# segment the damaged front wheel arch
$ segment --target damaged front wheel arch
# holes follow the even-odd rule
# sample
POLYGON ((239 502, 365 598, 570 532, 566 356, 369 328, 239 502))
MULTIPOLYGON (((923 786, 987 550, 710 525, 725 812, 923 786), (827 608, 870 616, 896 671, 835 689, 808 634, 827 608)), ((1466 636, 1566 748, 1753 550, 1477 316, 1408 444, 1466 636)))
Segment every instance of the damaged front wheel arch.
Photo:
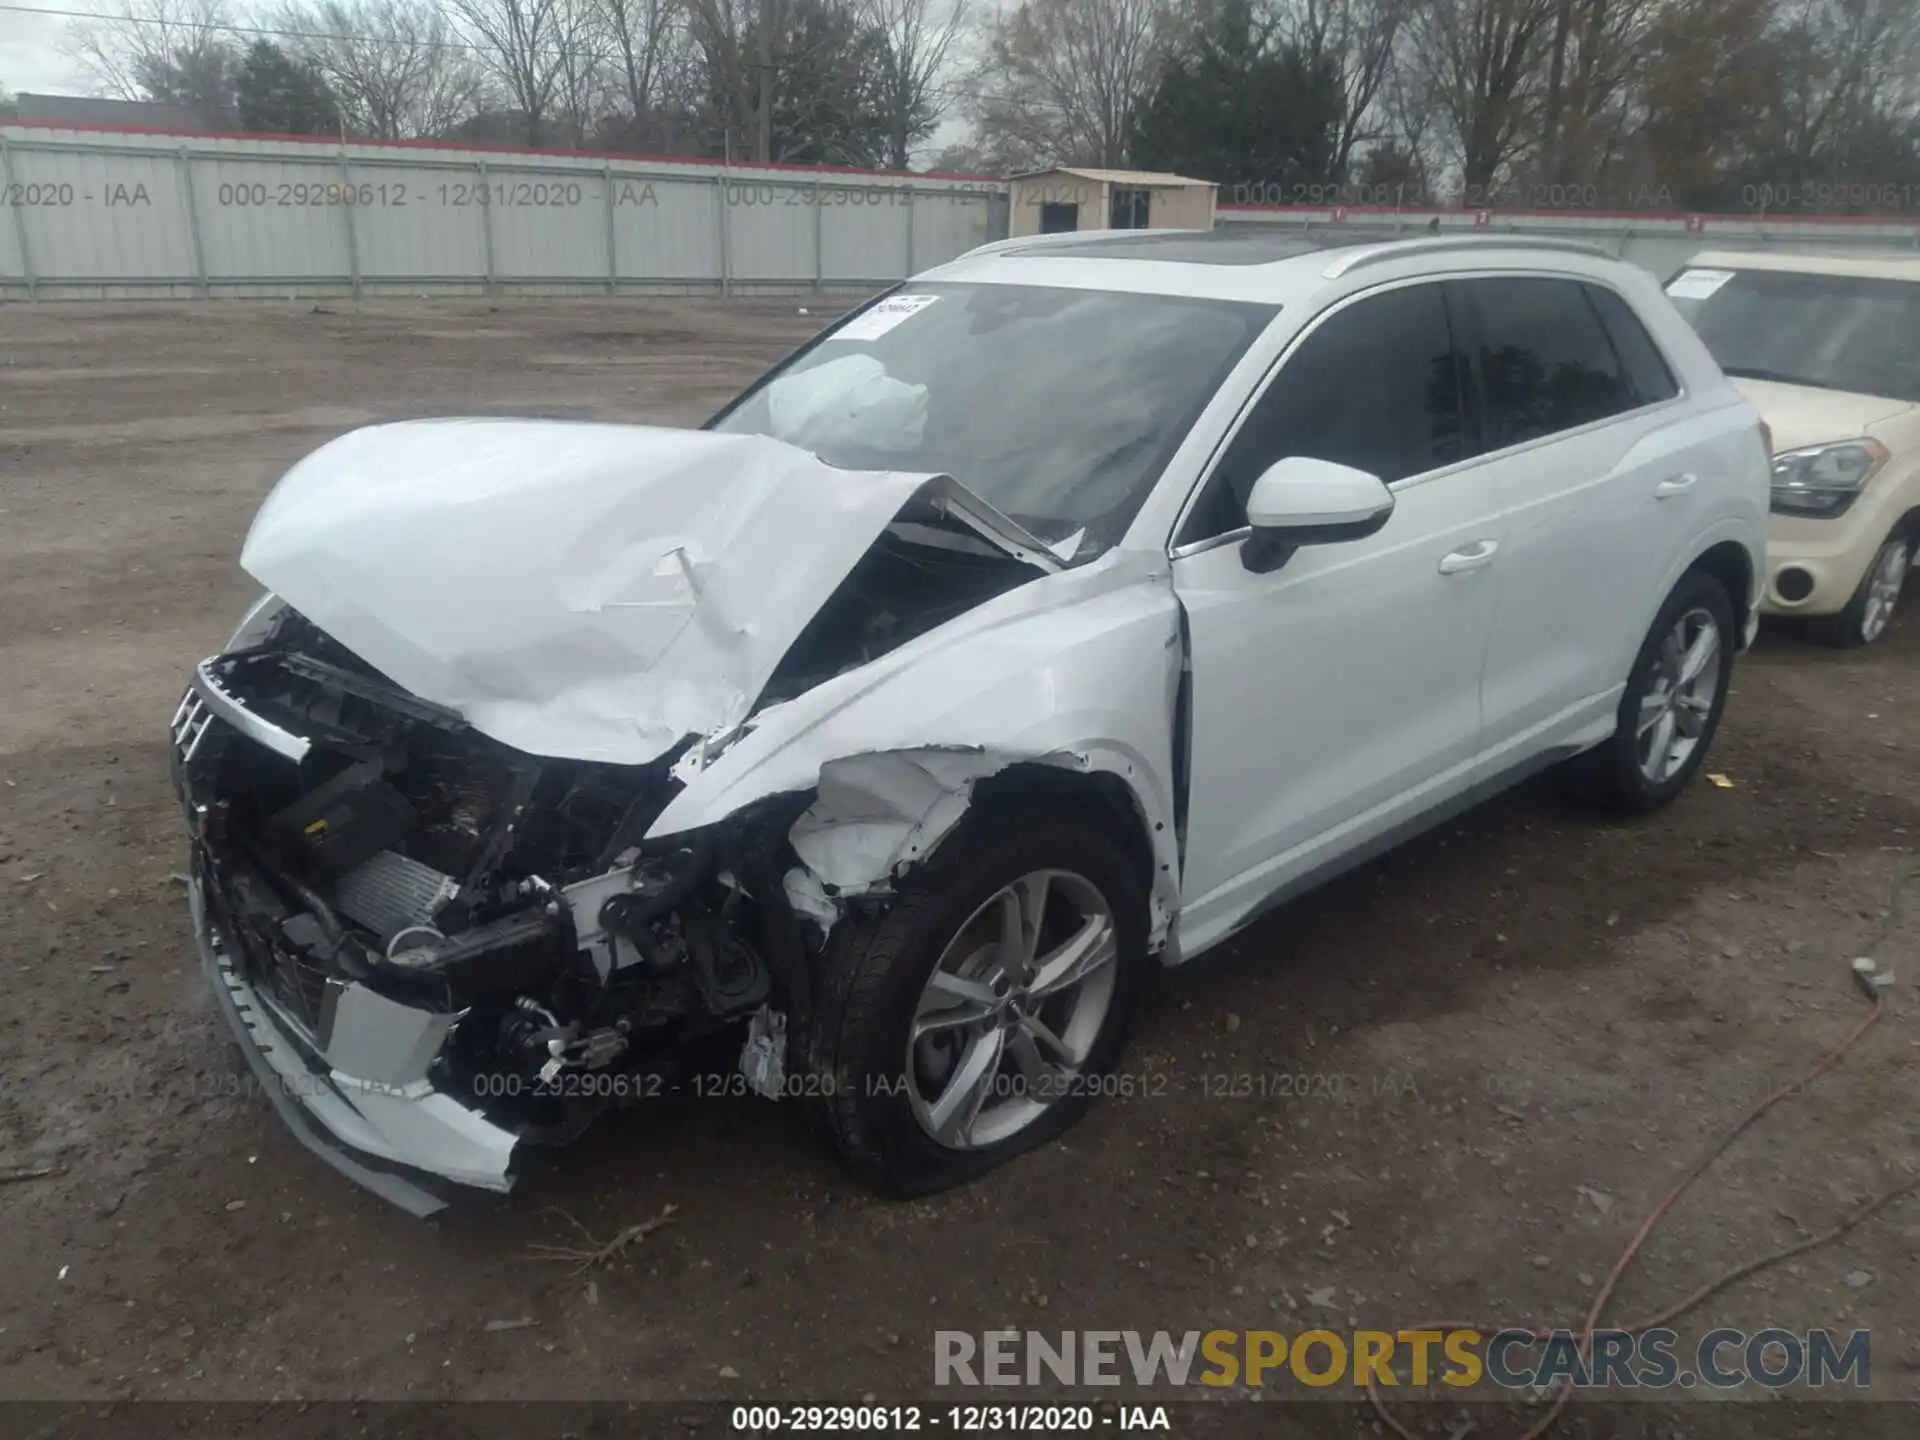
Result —
POLYGON ((1154 882, 1156 865, 1151 825, 1132 789, 1122 777, 1109 771, 1071 769, 1053 764, 1019 763, 986 778, 975 787, 975 809, 1011 810, 1028 803, 1054 806, 1085 816, 1090 822, 1108 828, 1125 845, 1136 866, 1142 886, 1150 890, 1154 882))

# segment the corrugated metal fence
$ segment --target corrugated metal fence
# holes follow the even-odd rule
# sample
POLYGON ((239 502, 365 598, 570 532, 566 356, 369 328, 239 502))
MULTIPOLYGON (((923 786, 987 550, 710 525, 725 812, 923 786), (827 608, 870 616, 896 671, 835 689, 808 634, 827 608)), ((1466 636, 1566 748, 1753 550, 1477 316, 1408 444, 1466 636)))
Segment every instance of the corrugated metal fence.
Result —
POLYGON ((912 176, 806 167, 740 167, 555 152, 96 131, 4 123, 0 135, 0 298, 65 298, 353 293, 570 293, 882 286, 1005 234, 1005 186, 993 180, 958 176, 912 176))
MULTIPOLYGON (((3 123, 0 135, 0 299, 415 293, 608 293, 882 287, 1006 234, 1007 184, 983 177, 903 175, 826 168, 745 166, 421 143, 365 143, 98 130, 3 123)), ((1691 216, 1582 211, 1544 213, 1228 206, 1218 212, 1221 226, 1360 227, 1421 235, 1437 220, 1443 231, 1583 236, 1664 277, 1702 248, 1920 249, 1920 225, 1909 221, 1781 214, 1691 216)))

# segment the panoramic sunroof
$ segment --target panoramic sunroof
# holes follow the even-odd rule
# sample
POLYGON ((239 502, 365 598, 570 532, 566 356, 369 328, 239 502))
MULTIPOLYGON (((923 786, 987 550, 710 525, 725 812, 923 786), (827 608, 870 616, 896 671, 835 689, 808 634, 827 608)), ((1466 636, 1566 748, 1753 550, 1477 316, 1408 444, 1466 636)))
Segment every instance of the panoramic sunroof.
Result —
POLYGON ((1222 265, 1262 265, 1312 253, 1414 237, 1402 232, 1360 232, 1343 229, 1308 233, 1295 231, 1248 233, 1235 230, 1216 230, 1211 232, 1145 231, 1072 243, 1012 247, 999 253, 1009 256, 1027 256, 1139 259, 1179 263, 1222 265))

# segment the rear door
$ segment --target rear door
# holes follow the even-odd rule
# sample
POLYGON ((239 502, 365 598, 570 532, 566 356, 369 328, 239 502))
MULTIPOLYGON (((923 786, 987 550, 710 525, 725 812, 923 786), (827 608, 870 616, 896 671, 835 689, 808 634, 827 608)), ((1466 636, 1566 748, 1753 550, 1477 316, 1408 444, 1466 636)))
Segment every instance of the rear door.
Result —
POLYGON ((1496 771, 1557 746, 1588 743, 1610 732, 1619 695, 1642 640, 1643 620, 1682 549, 1700 531, 1701 459, 1675 375, 1625 300, 1606 285, 1580 279, 1532 275, 1453 281, 1450 294, 1462 322, 1481 408, 1486 474, 1498 492, 1508 525, 1482 688, 1485 768, 1496 771))

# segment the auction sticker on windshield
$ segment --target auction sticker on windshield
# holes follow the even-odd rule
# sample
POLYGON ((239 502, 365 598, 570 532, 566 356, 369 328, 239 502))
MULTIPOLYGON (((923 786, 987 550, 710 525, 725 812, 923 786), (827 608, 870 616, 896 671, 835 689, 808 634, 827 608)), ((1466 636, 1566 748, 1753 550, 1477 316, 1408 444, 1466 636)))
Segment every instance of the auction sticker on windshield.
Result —
POLYGON ((1733 271, 1714 269, 1688 269, 1673 279, 1666 288, 1667 295, 1673 299, 1705 299, 1711 296, 1735 275, 1733 271))
POLYGON ((885 298, 847 323, 831 338, 846 340, 874 340, 880 338, 905 321, 937 301, 938 296, 925 294, 903 294, 885 298))

